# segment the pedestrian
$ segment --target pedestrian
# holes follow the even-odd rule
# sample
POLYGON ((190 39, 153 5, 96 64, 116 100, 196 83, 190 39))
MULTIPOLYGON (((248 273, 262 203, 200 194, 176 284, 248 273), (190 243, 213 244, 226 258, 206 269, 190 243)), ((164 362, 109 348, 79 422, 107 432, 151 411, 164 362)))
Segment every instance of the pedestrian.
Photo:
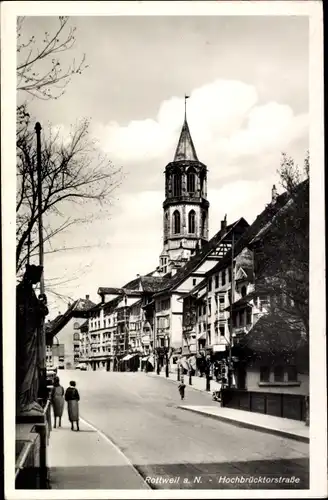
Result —
POLYGON ((185 391, 186 385, 184 384, 184 380, 185 379, 181 378, 181 381, 178 387, 179 392, 180 394, 181 400, 184 400, 185 395, 185 391))
POLYGON ((76 388, 76 382, 71 380, 69 388, 67 388, 65 395, 65 399, 67 402, 68 417, 71 424, 71 430, 74 430, 74 422, 76 423, 77 431, 79 431, 79 402, 80 398, 78 390, 76 388))
POLYGON ((59 425, 57 426, 61 427, 61 419, 63 414, 64 404, 64 388, 60 385, 60 381, 59 377, 56 376, 54 379, 54 385, 51 394, 51 401, 53 409, 54 419, 54 428, 56 428, 56 423, 57 417, 59 420, 59 425))

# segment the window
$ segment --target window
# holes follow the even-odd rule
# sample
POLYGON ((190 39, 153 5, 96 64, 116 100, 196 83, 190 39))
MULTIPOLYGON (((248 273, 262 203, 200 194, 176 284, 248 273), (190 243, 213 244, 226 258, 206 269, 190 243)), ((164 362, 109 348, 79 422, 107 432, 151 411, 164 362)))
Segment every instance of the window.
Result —
POLYGON ((297 370, 295 366, 288 366, 286 370, 287 374, 287 381, 290 382, 296 382, 297 380, 297 370))
POLYGON ((173 214, 173 230, 174 234, 179 234, 181 230, 180 225, 181 227, 180 215, 179 211, 176 210, 173 214))
POLYGON ((203 196, 204 198, 205 192, 204 186, 205 182, 204 184, 205 177, 203 173, 202 173, 200 178, 200 182, 201 196, 203 196))
POLYGON ((73 329, 76 329, 74 330, 79 329, 79 323, 77 322, 75 322, 73 326, 73 329))
POLYGON ((251 325, 252 323, 252 310, 249 308, 248 307, 246 314, 246 323, 247 325, 251 325))
POLYGON ((188 232, 191 234, 195 233, 195 211, 193 210, 191 210, 188 215, 188 232))
POLYGON ((211 308, 212 310, 211 305, 211 298, 209 298, 208 301, 208 315, 211 316, 211 308))
POLYGON ((269 382, 270 376, 270 368, 267 366, 263 366, 261 367, 260 368, 260 382, 269 382))
POLYGON ((246 285, 245 287, 244 285, 241 289, 241 293, 242 297, 245 297, 247 293, 246 285))
POLYGON ((284 371, 282 366, 275 366, 274 371, 274 382, 283 382, 284 380, 284 371))
POLYGON ((221 338, 222 337, 226 336, 225 335, 225 327, 224 325, 220 325, 219 328, 221 338))
POLYGON ((169 222, 168 218, 168 214, 166 211, 164 218, 164 234, 167 238, 168 234, 169 222))
POLYGON ((192 171, 190 169, 187 175, 187 192, 191 194, 195 192, 195 173, 192 171))
POLYGON ((224 311, 225 301, 225 300, 224 296, 220 296, 219 299, 219 311, 222 312, 224 311))
POLYGON ((221 276, 221 283, 223 287, 226 283, 226 271, 224 271, 226 270, 222 271, 221 276))
POLYGON ((206 231, 206 212, 204 211, 202 212, 201 223, 201 234, 204 238, 206 231))
POLYGON ((215 278, 215 288, 218 288, 219 286, 219 275, 216 275, 215 278))
POLYGON ((179 173, 175 173, 172 175, 173 181, 173 195, 174 197, 181 196, 181 176, 179 173))
POLYGON ((192 280, 193 286, 195 286, 197 282, 197 280, 195 278, 192 280))
POLYGON ((208 283, 208 292, 211 292, 212 290, 212 280, 213 279, 209 278, 208 283))
POLYGON ((208 345, 211 345, 211 334, 210 325, 208 325, 207 330, 207 341, 208 345))
POLYGON ((206 315, 206 305, 203 305, 203 315, 206 315))
POLYGON ((232 269, 230 268, 228 268, 228 282, 229 284, 232 280, 232 269))
POLYGON ((80 337, 79 334, 80 333, 74 333, 73 339, 75 340, 73 341, 78 341, 80 337))

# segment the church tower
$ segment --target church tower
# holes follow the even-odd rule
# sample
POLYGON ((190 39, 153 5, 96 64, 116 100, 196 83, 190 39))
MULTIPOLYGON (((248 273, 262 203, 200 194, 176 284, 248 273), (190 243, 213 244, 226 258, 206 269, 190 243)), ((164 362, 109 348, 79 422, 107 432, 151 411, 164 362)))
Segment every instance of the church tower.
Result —
POLYGON ((160 257, 160 269, 165 273, 186 263, 194 252, 201 248, 204 243, 208 241, 208 217, 209 203, 207 199, 207 167, 202 163, 198 159, 188 125, 186 113, 186 96, 185 101, 185 113, 183 125, 173 161, 168 164, 165 169, 165 200, 163 204, 163 235, 164 247, 160 257))

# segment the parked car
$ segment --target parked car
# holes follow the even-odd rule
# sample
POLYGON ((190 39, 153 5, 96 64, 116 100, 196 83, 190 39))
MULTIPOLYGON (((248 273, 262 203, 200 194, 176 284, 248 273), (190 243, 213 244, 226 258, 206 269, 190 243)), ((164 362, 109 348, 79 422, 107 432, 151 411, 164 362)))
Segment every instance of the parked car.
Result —
POLYGON ((82 371, 86 371, 87 369, 87 365, 84 363, 80 363, 76 365, 75 369, 80 369, 82 371))
POLYGON ((57 375, 57 370, 56 368, 52 369, 47 368, 46 372, 47 386, 52 386, 54 382, 54 380, 57 375))

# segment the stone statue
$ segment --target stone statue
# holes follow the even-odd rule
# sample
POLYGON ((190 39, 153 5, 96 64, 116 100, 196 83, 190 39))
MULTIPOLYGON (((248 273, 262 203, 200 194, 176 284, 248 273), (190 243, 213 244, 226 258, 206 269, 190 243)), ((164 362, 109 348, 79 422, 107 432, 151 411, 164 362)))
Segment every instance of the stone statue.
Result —
POLYGON ((40 352, 40 337, 45 316, 48 314, 47 302, 44 294, 40 295, 39 300, 36 296, 33 286, 40 282, 43 270, 43 266, 27 265, 23 280, 16 286, 16 396, 17 412, 20 414, 26 414, 43 412, 42 408, 37 402, 39 386, 40 369, 43 353, 40 352))

